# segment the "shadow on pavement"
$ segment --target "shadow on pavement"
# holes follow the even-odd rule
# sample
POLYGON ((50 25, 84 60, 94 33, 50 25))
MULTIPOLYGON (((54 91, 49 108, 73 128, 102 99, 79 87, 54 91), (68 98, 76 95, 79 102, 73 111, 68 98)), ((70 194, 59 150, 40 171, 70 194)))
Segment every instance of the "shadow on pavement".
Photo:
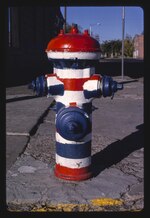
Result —
POLYGON ((136 80, 131 80, 120 82, 119 83, 125 84, 134 82, 138 82, 138 79, 134 79, 136 80))
MULTIPOLYGON (((104 75, 113 76, 117 76, 121 75, 121 59, 103 59, 105 60, 100 60, 100 61, 96 66, 96 72, 104 75)), ((134 59, 125 59, 124 62, 124 74, 125 76, 129 76, 131 78, 139 78, 144 76, 144 60, 134 59)))
POLYGON ((131 153, 136 150, 140 149, 140 148, 144 147, 144 124, 142 124, 135 127, 139 130, 135 132, 126 137, 121 140, 119 140, 109 145, 104 149, 101 151, 97 153, 92 156, 92 167, 93 175, 94 177, 98 175, 100 172, 114 164, 116 164, 126 157, 131 153))
POLYGON ((6 103, 15 102, 16 101, 27 100, 39 97, 40 96, 25 96, 21 97, 17 97, 9 99, 6 99, 6 103))

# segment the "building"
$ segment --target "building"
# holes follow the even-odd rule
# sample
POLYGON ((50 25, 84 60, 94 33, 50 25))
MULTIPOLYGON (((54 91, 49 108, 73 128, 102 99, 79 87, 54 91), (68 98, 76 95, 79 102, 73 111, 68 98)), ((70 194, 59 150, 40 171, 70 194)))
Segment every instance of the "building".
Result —
POLYGON ((9 7, 7 12, 8 17, 6 39, 7 43, 6 48, 6 86, 11 86, 22 85, 26 84, 30 82, 38 76, 48 73, 52 73, 52 66, 48 59, 45 51, 48 43, 52 38, 56 36, 63 27, 64 19, 60 11, 60 7, 46 6, 24 6, 18 7, 9 7))
POLYGON ((140 35, 136 35, 134 38, 134 48, 133 57, 136 58, 140 59, 144 59, 144 35, 142 34, 140 35))

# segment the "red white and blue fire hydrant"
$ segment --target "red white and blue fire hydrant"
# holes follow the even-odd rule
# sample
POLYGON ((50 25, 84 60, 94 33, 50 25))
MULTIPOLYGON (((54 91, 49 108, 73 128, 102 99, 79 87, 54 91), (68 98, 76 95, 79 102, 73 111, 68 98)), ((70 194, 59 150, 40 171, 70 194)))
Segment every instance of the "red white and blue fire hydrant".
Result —
POLYGON ((111 96, 119 89, 123 89, 123 85, 113 81, 111 77, 106 76, 102 76, 99 74, 95 74, 95 64, 100 58, 101 51, 99 42, 89 35, 88 30, 85 30, 83 34, 79 34, 77 27, 73 27, 70 33, 66 34, 61 30, 59 35, 49 42, 46 51, 49 60, 53 62, 54 68, 53 74, 49 74, 37 78, 32 84, 33 89, 37 92, 38 95, 45 95, 45 93, 49 96, 53 96, 56 102, 56 116, 55 120, 56 128, 56 163, 54 172, 57 177, 67 180, 79 181, 88 179, 92 176, 91 161, 91 141, 92 137, 91 133, 92 129, 92 100, 95 98, 111 96))

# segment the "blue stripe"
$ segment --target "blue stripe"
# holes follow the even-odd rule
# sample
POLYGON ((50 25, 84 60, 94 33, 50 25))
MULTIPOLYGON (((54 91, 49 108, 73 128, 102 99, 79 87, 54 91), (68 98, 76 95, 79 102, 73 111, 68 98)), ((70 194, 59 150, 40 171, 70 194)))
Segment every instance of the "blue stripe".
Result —
MULTIPOLYGON (((82 105, 82 109, 87 113, 90 115, 92 113, 93 109, 92 103, 91 102, 89 103, 83 103, 82 105)), ((65 108, 66 107, 65 104, 64 104, 60 102, 56 102, 56 112, 57 114, 59 110, 63 107, 65 108)))
POLYGON ((91 156, 91 140, 83 144, 65 144, 58 142, 56 142, 56 153, 61 156, 67 158, 77 159, 80 158, 85 158, 91 156))
POLYGON ((61 95, 61 97, 64 93, 64 85, 62 84, 58 84, 60 85, 49 86, 48 89, 48 94, 53 95, 61 95))
POLYGON ((60 102, 56 102, 56 114, 57 114, 59 110, 63 107, 65 108, 65 105, 64 104, 60 102))
POLYGON ((77 59, 79 58, 73 59, 55 59, 49 58, 49 60, 53 62, 55 68, 62 69, 66 68, 79 69, 83 69, 91 67, 95 67, 98 63, 98 60, 91 60, 77 59))
POLYGON ((102 90, 98 89, 93 91, 84 90, 84 95, 86 99, 95 98, 97 98, 101 96, 101 91, 102 90))

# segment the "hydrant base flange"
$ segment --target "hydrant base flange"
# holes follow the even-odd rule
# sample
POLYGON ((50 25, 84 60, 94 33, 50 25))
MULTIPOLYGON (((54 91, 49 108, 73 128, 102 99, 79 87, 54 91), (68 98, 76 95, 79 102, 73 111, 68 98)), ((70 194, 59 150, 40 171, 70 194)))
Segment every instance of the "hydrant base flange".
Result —
POLYGON ((92 176, 91 165, 90 167, 86 167, 81 169, 75 169, 73 170, 69 168, 65 167, 62 168, 62 166, 56 165, 54 171, 55 176, 61 179, 73 181, 80 181, 90 179, 92 176))

